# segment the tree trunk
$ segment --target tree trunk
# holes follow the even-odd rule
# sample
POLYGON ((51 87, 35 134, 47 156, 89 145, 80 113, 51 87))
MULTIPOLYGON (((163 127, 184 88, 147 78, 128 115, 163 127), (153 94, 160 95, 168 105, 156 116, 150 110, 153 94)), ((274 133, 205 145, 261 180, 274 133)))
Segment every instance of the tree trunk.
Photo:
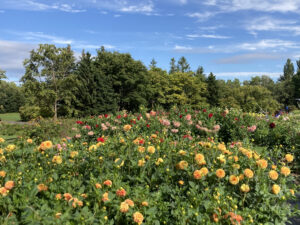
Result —
POLYGON ((55 98, 54 107, 54 121, 58 120, 57 119, 57 98, 55 98))

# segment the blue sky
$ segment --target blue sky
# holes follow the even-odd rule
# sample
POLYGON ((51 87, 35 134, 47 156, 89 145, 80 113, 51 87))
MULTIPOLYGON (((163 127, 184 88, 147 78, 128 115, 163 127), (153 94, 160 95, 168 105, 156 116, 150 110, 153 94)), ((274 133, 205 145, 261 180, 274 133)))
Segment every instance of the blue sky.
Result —
POLYGON ((95 53, 95 49, 103 45, 109 51, 129 52, 135 59, 140 60, 148 66, 152 58, 158 62, 158 66, 169 71, 169 61, 173 57, 178 60, 181 56, 185 56, 190 64, 192 69, 196 70, 198 66, 203 66, 206 73, 213 72, 220 79, 232 79, 236 77, 242 80, 258 75, 268 75, 276 80, 281 73, 286 60, 290 58, 294 61, 300 59, 300 0, 136 0, 0 0, 0 68, 6 70, 10 81, 18 81, 24 72, 22 61, 29 56, 29 51, 37 47, 38 43, 48 43, 63 47, 70 43, 78 58, 82 49, 95 53))

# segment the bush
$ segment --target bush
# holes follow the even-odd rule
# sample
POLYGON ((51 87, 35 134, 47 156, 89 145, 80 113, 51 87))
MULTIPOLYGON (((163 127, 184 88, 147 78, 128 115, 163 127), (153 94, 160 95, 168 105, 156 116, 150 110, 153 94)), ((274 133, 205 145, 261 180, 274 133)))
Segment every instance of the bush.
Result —
POLYGON ((20 107, 19 112, 20 112, 20 116, 22 121, 29 121, 37 118, 41 116, 40 109, 38 106, 32 106, 27 105, 20 107))

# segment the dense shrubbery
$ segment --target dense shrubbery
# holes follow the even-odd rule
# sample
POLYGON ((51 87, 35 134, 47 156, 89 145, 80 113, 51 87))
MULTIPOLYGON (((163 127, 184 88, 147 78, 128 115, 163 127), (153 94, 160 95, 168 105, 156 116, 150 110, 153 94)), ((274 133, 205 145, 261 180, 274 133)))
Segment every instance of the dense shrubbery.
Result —
POLYGON ((8 82, 2 81, 1 80, 0 78, 0 113, 18 112, 20 107, 23 105, 25 100, 23 95, 22 90, 20 87, 16 86, 16 84, 12 82, 8 82))
POLYGON ((106 114, 77 122, 74 137, 66 138, 58 142, 20 139, 15 145, 10 145, 0 138, 1 153, 0 158, 1 171, 0 224, 36 223, 47 224, 228 224, 284 224, 292 212, 286 201, 292 198, 297 189, 290 169, 298 162, 296 156, 300 148, 292 149, 296 142, 289 134, 280 132, 279 128, 290 121, 282 119, 276 120, 272 118, 268 120, 262 116, 218 109, 195 111, 174 109, 169 112, 154 112, 146 113, 143 109, 135 115, 122 112, 114 115, 106 114), (274 136, 286 141, 285 145, 281 147, 276 143, 272 143, 274 136), (266 145, 275 151, 262 147, 255 147, 254 143, 266 145), (228 142, 222 144, 223 139, 228 142))

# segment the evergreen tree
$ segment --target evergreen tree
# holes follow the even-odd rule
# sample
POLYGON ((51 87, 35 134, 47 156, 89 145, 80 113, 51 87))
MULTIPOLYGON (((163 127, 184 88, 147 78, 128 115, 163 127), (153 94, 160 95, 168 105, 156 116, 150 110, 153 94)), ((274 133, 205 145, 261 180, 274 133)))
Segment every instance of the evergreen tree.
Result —
POLYGON ((178 72, 178 67, 176 66, 176 62, 175 58, 171 58, 170 65, 170 69, 169 74, 174 74, 172 73, 178 72))
POLYGON ((294 75, 294 66, 291 60, 289 59, 287 59, 287 61, 285 65, 284 66, 283 73, 283 77, 282 75, 279 79, 279 81, 291 81, 291 80, 294 75))
POLYGON ((113 112, 117 110, 117 104, 114 91, 112 87, 112 83, 109 79, 109 77, 104 74, 101 63, 97 57, 93 58, 89 52, 85 53, 83 50, 80 61, 78 62, 76 72, 77 78, 80 82, 79 83, 77 97, 76 107, 79 111, 80 115, 97 115, 102 113, 113 112))
POLYGON ((287 59, 287 61, 285 65, 284 64, 283 74, 284 75, 280 76, 279 81, 276 85, 277 87, 277 92, 276 94, 279 102, 283 104, 285 105, 283 106, 288 106, 294 104, 294 93, 295 89, 293 81, 292 82, 294 75, 294 66, 290 59, 287 59))
POLYGON ((190 66, 187 61, 185 57, 183 55, 179 60, 178 62, 178 66, 176 67, 178 67, 178 71, 183 73, 191 71, 190 70, 190 66))
POLYGON ((195 76, 196 77, 200 80, 200 81, 205 82, 206 78, 206 75, 204 73, 204 68, 201 66, 199 66, 196 71, 195 76))
POLYGON ((0 69, 0 82, 2 79, 6 79, 7 78, 5 72, 5 71, 0 69))
POLYGON ((298 107, 300 102, 296 99, 300 99, 300 60, 298 60, 297 62, 296 60, 297 68, 297 72, 293 77, 292 81, 294 88, 294 99, 296 105, 297 103, 298 107))
POLYGON ((150 67, 149 65, 150 69, 151 70, 152 70, 156 68, 158 67, 156 67, 157 63, 154 58, 153 58, 150 63, 150 67))
POLYGON ((123 54, 116 52, 107 52, 103 47, 97 51, 97 55, 96 60, 98 63, 97 67, 101 70, 106 77, 107 81, 111 84, 115 94, 114 98, 116 101, 120 109, 124 109, 134 111, 138 109, 140 105, 147 105, 147 100, 148 94, 146 90, 149 83, 149 80, 147 68, 139 61, 135 61, 130 54, 123 54))
POLYGON ((212 73, 211 72, 206 80, 207 86, 207 95, 208 93, 207 97, 208 103, 213 106, 219 106, 220 102, 220 91, 218 83, 214 74, 212 73))

